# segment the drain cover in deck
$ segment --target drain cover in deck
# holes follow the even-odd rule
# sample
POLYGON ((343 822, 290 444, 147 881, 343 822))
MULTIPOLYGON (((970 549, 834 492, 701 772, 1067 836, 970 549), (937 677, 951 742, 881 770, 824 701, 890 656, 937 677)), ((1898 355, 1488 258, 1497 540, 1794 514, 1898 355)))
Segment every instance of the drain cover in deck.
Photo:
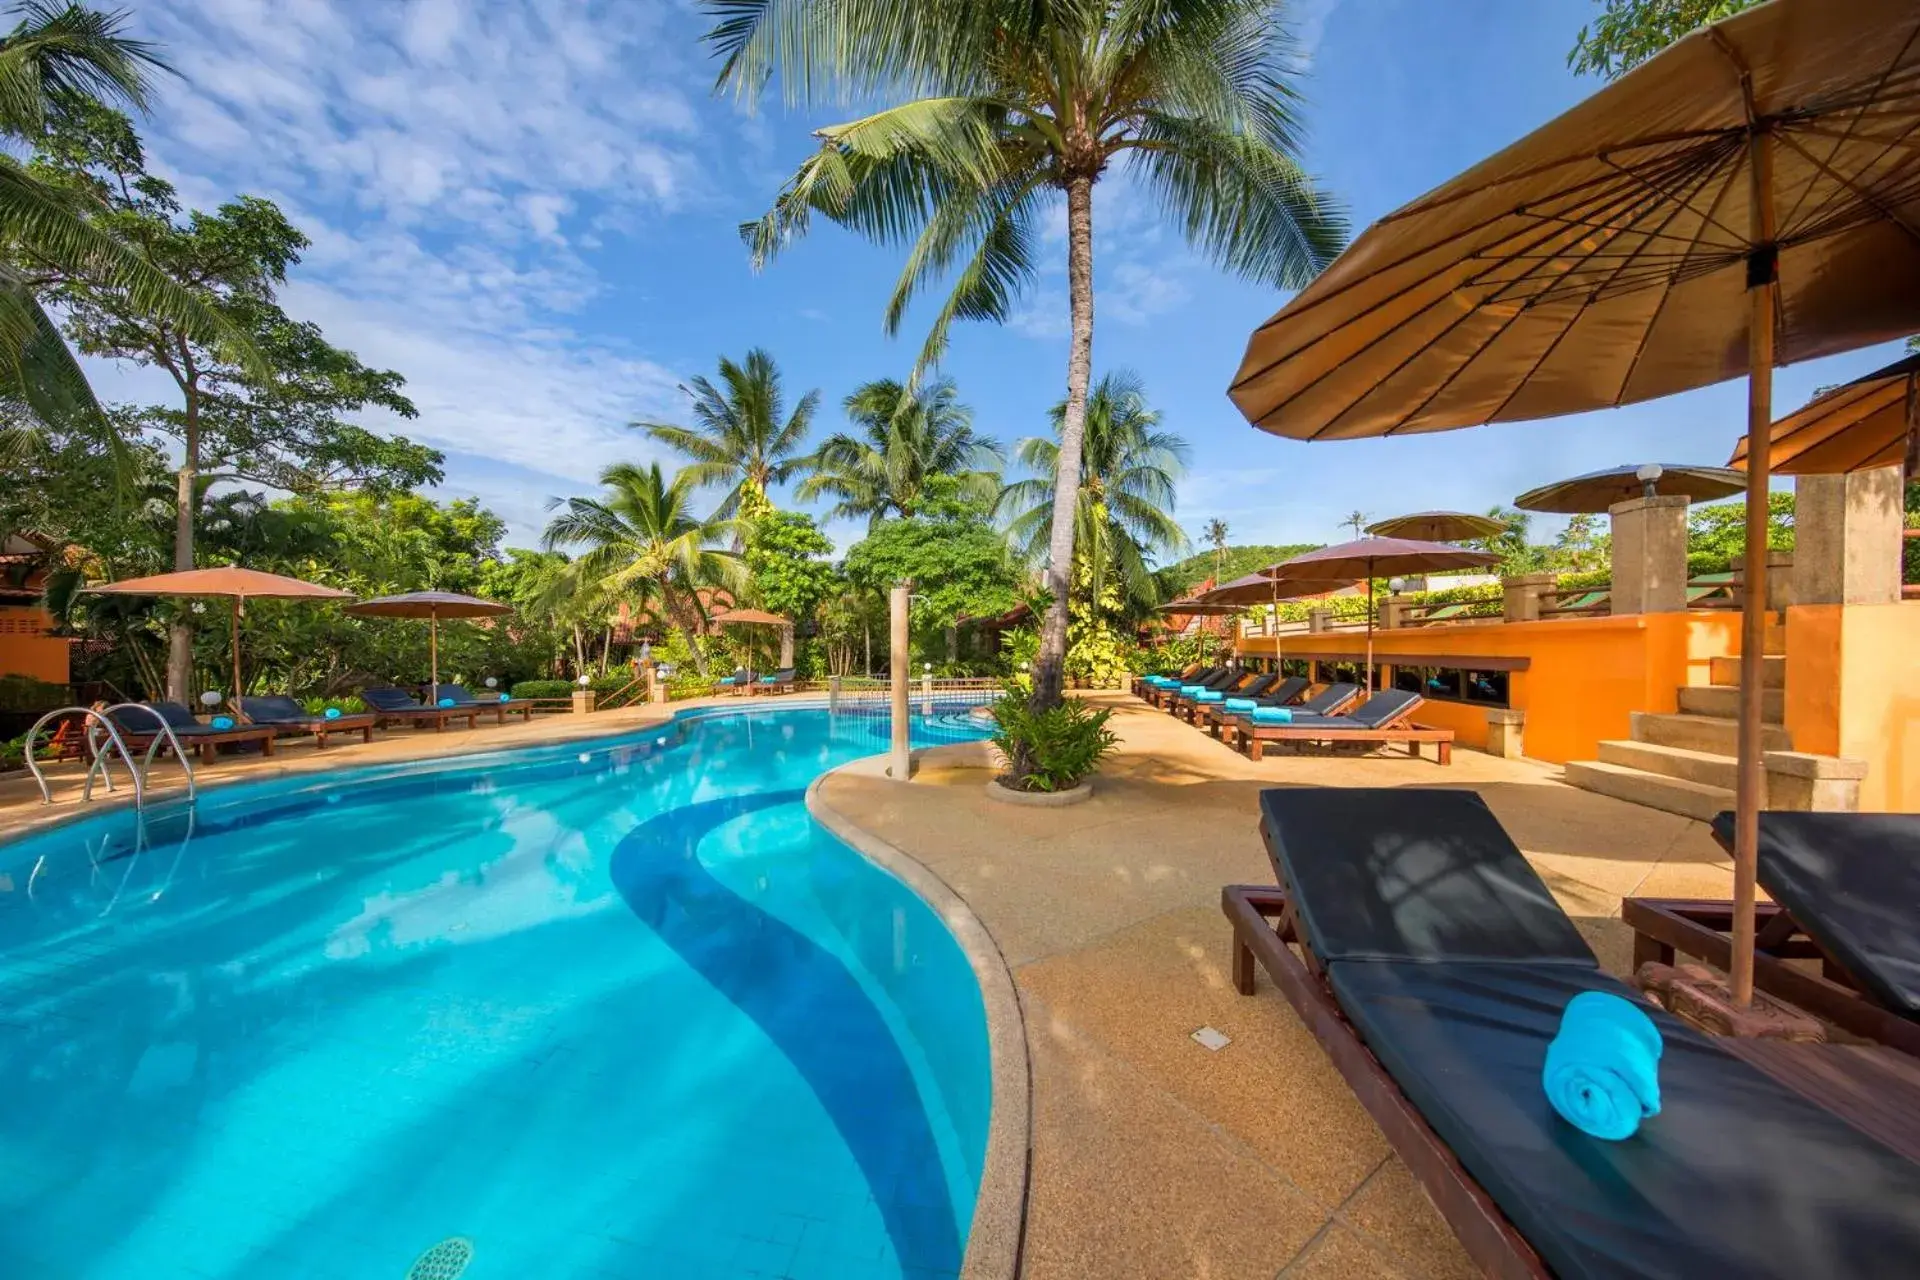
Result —
POLYGON ((406 1280, 455 1280, 463 1274, 473 1258, 473 1245, 466 1238, 454 1237, 431 1246, 415 1260, 406 1275, 406 1280))

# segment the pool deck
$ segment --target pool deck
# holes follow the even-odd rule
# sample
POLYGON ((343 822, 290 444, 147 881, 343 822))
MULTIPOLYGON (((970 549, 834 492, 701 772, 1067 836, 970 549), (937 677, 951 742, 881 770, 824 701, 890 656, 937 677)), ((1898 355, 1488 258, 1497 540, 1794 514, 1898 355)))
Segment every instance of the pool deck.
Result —
MULTIPOLYGON (((1289 1006, 1264 980, 1257 998, 1237 997, 1230 983, 1229 930, 1217 903, 1224 883, 1272 883, 1255 816, 1257 791, 1273 784, 1468 786, 1480 791, 1610 969, 1628 969, 1631 937, 1617 918, 1623 895, 1729 896, 1732 866, 1701 823, 1564 786, 1552 767, 1458 750, 1449 769, 1427 761, 1274 755, 1258 765, 1123 693, 1089 697, 1113 708, 1121 744, 1087 804, 1061 809, 1014 808, 987 800, 985 769, 950 763, 969 752, 937 749, 909 787, 851 765, 817 784, 815 804, 921 865, 977 918, 1009 970, 1031 1065, 1031 1170, 1022 1253, 1026 1280, 1101 1278, 1448 1278, 1474 1275, 1464 1253, 1289 1006), (1232 1043, 1213 1053, 1189 1038, 1202 1025, 1224 1031, 1232 1043)), ((370 745, 282 746, 273 759, 227 758, 198 772, 203 785, 608 736, 658 723, 685 703, 449 731, 386 730, 370 745)), ((30 778, 0 780, 0 836, 100 810, 75 803, 80 771, 69 764, 56 774, 63 803, 44 808, 30 778)), ((175 770, 155 771, 161 789, 178 789, 175 770)))
POLYGON ((1730 896, 1732 866, 1701 823, 1567 787, 1552 767, 1458 750, 1449 769, 1429 761, 1273 756, 1258 765, 1125 694, 1091 695, 1113 708, 1121 745, 1088 803, 1064 809, 1016 808, 987 800, 983 768, 942 766, 938 750, 909 787, 850 766, 826 777, 817 798, 842 819, 916 859, 962 899, 992 936, 1011 971, 1024 1019, 1032 1070, 1032 1172, 1023 1255, 1025 1280, 1104 1278, 1449 1278, 1476 1275, 1462 1249, 1287 1003, 1263 977, 1258 997, 1237 996, 1230 982, 1230 932, 1218 906, 1222 884, 1273 882, 1257 827, 1256 792, 1274 784, 1471 787, 1482 794, 1609 968, 1627 971, 1632 937, 1617 917, 1623 895, 1730 896), (1202 1025, 1224 1031, 1232 1043, 1213 1053, 1189 1038, 1202 1025))

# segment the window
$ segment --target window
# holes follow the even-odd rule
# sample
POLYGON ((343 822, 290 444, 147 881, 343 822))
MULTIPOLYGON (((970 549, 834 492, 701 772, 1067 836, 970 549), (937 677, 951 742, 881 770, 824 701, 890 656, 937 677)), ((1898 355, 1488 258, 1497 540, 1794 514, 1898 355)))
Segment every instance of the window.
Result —
POLYGON ((1487 671, 1431 666, 1400 666, 1394 668, 1393 688, 1438 701, 1463 702, 1489 706, 1510 706, 1510 673, 1505 671, 1487 671))

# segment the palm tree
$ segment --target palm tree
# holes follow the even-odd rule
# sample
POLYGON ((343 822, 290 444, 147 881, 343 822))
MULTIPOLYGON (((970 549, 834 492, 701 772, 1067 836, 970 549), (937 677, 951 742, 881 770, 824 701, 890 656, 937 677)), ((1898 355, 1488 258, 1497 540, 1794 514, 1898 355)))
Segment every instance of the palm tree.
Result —
POLYGON ((837 500, 828 518, 867 518, 870 525, 891 514, 909 518, 921 512, 930 479, 944 475, 958 480, 960 497, 986 505, 998 494, 1001 453, 998 443, 974 432, 971 408, 960 401, 951 379, 941 379, 912 387, 889 378, 862 384, 843 401, 846 415, 860 431, 831 435, 803 465, 813 470, 796 491, 803 502, 826 496, 837 500))
POLYGON ((1210 518, 1205 527, 1204 536, 1214 549, 1215 555, 1215 585, 1220 584, 1229 537, 1229 527, 1227 521, 1217 518, 1210 518))
MULTIPOLYGON (((67 271, 85 271, 123 290, 136 310, 169 321, 191 337, 224 339, 252 362, 260 357, 226 321, 141 255, 87 220, 85 206, 72 195, 41 180, 13 156, 0 151, 0 234, 14 246, 16 263, 0 265, 0 394, 26 403, 33 418, 0 431, 0 453, 28 446, 45 423, 69 423, 118 446, 118 437, 72 353, 34 292, 67 271)), ((167 69, 149 44, 124 36, 125 14, 29 0, 16 7, 22 19, 0 39, 0 136, 28 147, 43 138, 50 124, 88 101, 145 110, 151 73, 167 69)))
MULTIPOLYGON (((1181 437, 1159 429, 1160 414, 1149 407, 1137 377, 1120 373, 1104 376, 1088 400, 1078 482, 1075 540, 1097 602, 1111 574, 1133 602, 1152 605, 1157 588, 1147 565, 1148 555, 1182 550, 1187 540, 1173 516, 1175 482, 1185 469, 1188 447, 1181 437)), ((1016 446, 1016 459, 1038 475, 1007 486, 996 509, 1008 518, 1008 533, 1017 550, 1037 563, 1048 549, 1057 491, 1050 478, 1059 466, 1066 404, 1051 409, 1055 438, 1029 437, 1016 446)))
POLYGON ((703 588, 737 588, 741 578, 740 557, 715 545, 735 532, 733 521, 716 517, 704 519, 693 516, 689 501, 699 482, 689 467, 667 482, 657 462, 646 467, 623 463, 606 468, 599 479, 608 492, 600 498, 555 499, 549 506, 564 508, 548 522, 543 541, 549 551, 576 544, 586 548, 570 565, 572 589, 590 591, 604 601, 623 600, 635 609, 656 603, 687 638, 698 670, 704 675, 707 667, 697 639, 703 612, 698 592, 703 588))
POLYGON ((1365 527, 1371 520, 1371 515, 1355 509, 1346 517, 1339 522, 1341 527, 1351 529, 1356 540, 1364 535, 1365 527))
POLYGON ((819 398, 818 390, 809 390, 782 421, 784 402, 779 372, 769 352, 756 347, 738 364, 723 356, 718 362, 719 387, 702 375, 681 388, 692 400, 693 427, 642 420, 632 425, 691 461, 685 471, 698 486, 723 485, 730 487, 716 514, 726 519, 735 515, 748 484, 764 493, 795 475, 801 465, 797 454, 809 431, 819 398))
POLYGON ((1345 218, 1324 199, 1297 159, 1300 140, 1281 0, 924 0, 911 4, 845 0, 703 0, 717 20, 707 39, 723 61, 719 82, 742 96, 756 95, 777 74, 791 102, 901 100, 859 120, 818 130, 821 147, 787 183, 764 218, 742 229, 757 267, 806 231, 816 212, 878 242, 911 246, 884 316, 892 332, 915 294, 943 274, 954 282, 922 348, 922 367, 939 358, 954 318, 1005 321, 1037 277, 1043 206, 1065 198, 1070 339, 1047 575, 1051 597, 1034 674, 1033 705, 1042 710, 1059 702, 1093 335, 1093 188, 1112 165, 1125 161, 1141 188, 1197 247, 1237 274, 1285 288, 1301 288, 1333 257, 1345 239, 1345 218))

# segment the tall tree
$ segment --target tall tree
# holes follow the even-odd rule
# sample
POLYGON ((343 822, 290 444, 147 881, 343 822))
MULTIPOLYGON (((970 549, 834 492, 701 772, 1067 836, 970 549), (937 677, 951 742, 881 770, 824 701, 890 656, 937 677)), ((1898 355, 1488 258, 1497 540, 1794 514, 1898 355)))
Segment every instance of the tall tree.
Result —
POLYGON ((837 500, 830 517, 867 519, 870 526, 890 515, 909 517, 918 514, 931 478, 945 476, 958 480, 961 495, 984 504, 999 492, 1000 447, 995 441, 975 433, 971 408, 960 401, 952 380, 943 379, 912 386, 888 378, 863 384, 844 400, 844 410, 859 432, 832 434, 803 464, 812 470, 796 491, 803 501, 826 496, 837 500))
POLYGON ((778 75, 790 101, 895 99, 898 105, 818 132, 822 146, 788 182, 765 217, 742 229, 757 265, 804 232, 816 212, 878 242, 911 246, 885 315, 895 330, 915 293, 948 273, 954 287, 934 318, 920 364, 939 358, 954 318, 1005 321, 1036 278, 1042 210, 1053 199, 1065 199, 1070 338, 1047 577, 1051 597, 1036 665, 1032 702, 1041 710, 1060 702, 1094 323, 1094 186, 1117 161, 1127 163, 1143 190, 1198 248, 1238 275, 1294 289, 1315 276, 1345 240, 1345 220, 1318 191, 1298 160, 1300 135, 1280 0, 923 0, 911 5, 835 0, 703 0, 717 21, 708 38, 723 62, 719 83, 749 97, 778 75))
MULTIPOLYGON (((249 358, 244 339, 196 297, 110 233, 90 221, 70 190, 48 183, 11 155, 0 151, 0 236, 7 245, 7 260, 0 262, 0 392, 30 409, 0 427, 0 455, 28 447, 50 424, 88 431, 104 444, 120 445, 79 366, 41 302, 39 291, 69 272, 109 281, 133 308, 150 320, 167 322, 201 340, 227 342, 249 358)), ((36 144, 49 130, 105 103, 144 111, 152 72, 166 69, 151 46, 124 35, 125 15, 28 0, 15 7, 21 21, 0 39, 0 135, 22 147, 36 144)))
POLYGON ((692 497, 700 482, 688 468, 667 481, 657 463, 646 468, 622 463, 604 469, 599 480, 607 492, 601 497, 554 500, 559 510, 543 533, 546 550, 578 545, 585 548, 572 563, 573 590, 589 590, 626 603, 636 611, 654 605, 683 632, 702 675, 707 670, 698 640, 703 614, 699 593, 704 588, 738 588, 742 578, 740 557, 716 545, 735 534, 735 521, 718 517, 702 518, 693 514, 692 497))
POLYGON ((1224 520, 1216 517, 1209 519, 1205 527, 1204 536, 1208 543, 1213 547, 1215 555, 1214 579, 1217 586, 1222 581, 1221 572, 1224 567, 1224 561, 1229 542, 1229 524, 1224 520))
MULTIPOLYGON (((1187 541, 1174 517, 1175 483, 1184 471, 1188 450, 1184 439, 1160 428, 1160 414, 1149 406, 1137 377, 1122 372, 1104 376, 1088 400, 1076 495, 1075 543, 1083 568, 1082 593, 1095 602, 1105 597, 1110 579, 1134 604, 1157 604, 1157 585, 1147 564, 1153 555, 1181 552, 1187 541)), ((1058 490, 1052 480, 1059 464, 1067 406, 1060 402, 1051 410, 1055 436, 1024 438, 1016 448, 1016 459, 1037 475, 1006 487, 995 510, 1008 519, 1008 533, 1016 548, 1031 562, 1040 562, 1048 551, 1058 490)))
MULTIPOLYGON (((84 103, 52 124, 33 163, 34 172, 84 203, 96 228, 120 240, 246 338, 254 359, 243 362, 231 344, 205 342, 164 315, 157 316, 111 273, 71 272, 54 279, 47 292, 66 312, 66 331, 84 353, 125 360, 165 372, 178 397, 172 403, 116 408, 114 419, 128 430, 170 437, 181 451, 176 478, 175 570, 194 567, 196 512, 209 485, 238 480, 301 493, 371 484, 407 486, 439 480, 441 454, 401 438, 377 435, 347 418, 370 407, 415 417, 399 373, 372 368, 326 341, 318 326, 289 317, 276 300, 279 287, 310 242, 271 201, 244 196, 213 212, 184 214, 171 184, 148 172, 141 142, 124 114, 84 103)), ((182 619, 169 635, 168 697, 185 699, 192 669, 191 627, 182 619)))
POLYGON ((819 391, 811 390, 801 397, 790 415, 784 415, 784 396, 778 368, 768 352, 756 347, 739 364, 723 356, 718 363, 719 386, 701 375, 681 389, 692 399, 693 427, 643 420, 633 424, 652 438, 690 459, 686 471, 698 485, 726 485, 729 490, 716 513, 722 517, 734 517, 748 483, 763 493, 794 476, 802 466, 799 456, 819 400, 819 391))
POLYGON ((1370 514, 1355 510, 1339 522, 1342 527, 1351 529, 1356 539, 1363 536, 1365 527, 1371 520, 1370 514))
POLYGON ((1604 10, 1591 24, 1582 28, 1568 57, 1568 64, 1577 73, 1616 78, 1700 26, 1728 17, 1760 2, 1756 0, 1595 0, 1604 10))

